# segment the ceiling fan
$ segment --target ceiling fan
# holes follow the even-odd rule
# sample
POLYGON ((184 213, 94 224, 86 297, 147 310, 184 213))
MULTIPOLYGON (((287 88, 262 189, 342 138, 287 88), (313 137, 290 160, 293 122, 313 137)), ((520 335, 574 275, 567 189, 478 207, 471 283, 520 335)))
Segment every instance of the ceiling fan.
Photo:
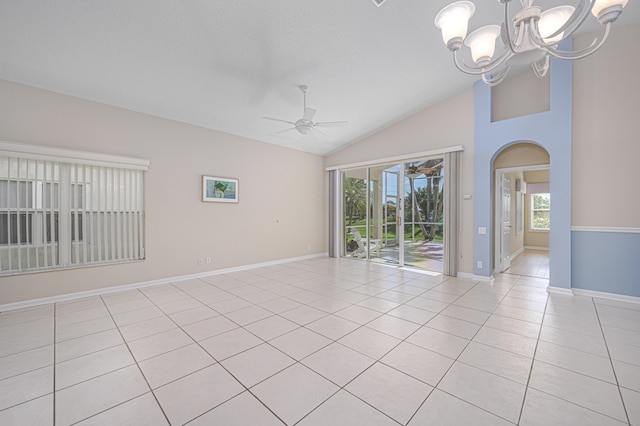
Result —
POLYGON ((322 127, 336 127, 346 125, 348 121, 320 122, 312 122, 313 118, 317 111, 317 110, 306 107, 306 93, 309 86, 303 85, 299 87, 303 94, 303 117, 295 121, 292 121, 268 117, 261 117, 264 119, 286 123, 294 126, 289 128, 275 132, 276 133, 284 133, 293 130, 297 130, 300 134, 305 135, 312 133, 314 131, 324 135, 325 133, 318 129, 322 127))
POLYGON ((434 167, 422 167, 422 168, 415 166, 408 166, 406 170, 409 177, 412 178, 418 177, 421 174, 429 175, 437 171, 439 171, 442 166, 439 164, 434 167))

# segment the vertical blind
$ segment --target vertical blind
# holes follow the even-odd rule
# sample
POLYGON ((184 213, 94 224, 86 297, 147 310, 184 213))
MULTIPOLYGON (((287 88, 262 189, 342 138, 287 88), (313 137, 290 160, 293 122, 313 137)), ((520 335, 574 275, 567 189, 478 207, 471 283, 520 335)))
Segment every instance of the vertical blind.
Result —
POLYGON ((7 274, 94 264, 112 263, 144 259, 144 170, 91 164, 73 163, 35 159, 31 156, 8 155, 0 155, 0 274, 7 274))
POLYGON ((461 151, 455 151, 444 154, 444 177, 446 184, 444 199, 445 206, 444 207, 445 216, 444 221, 444 239, 445 243, 443 257, 443 274, 449 276, 457 276, 458 270, 459 242, 459 216, 460 208, 459 204, 460 196, 460 163, 461 151))

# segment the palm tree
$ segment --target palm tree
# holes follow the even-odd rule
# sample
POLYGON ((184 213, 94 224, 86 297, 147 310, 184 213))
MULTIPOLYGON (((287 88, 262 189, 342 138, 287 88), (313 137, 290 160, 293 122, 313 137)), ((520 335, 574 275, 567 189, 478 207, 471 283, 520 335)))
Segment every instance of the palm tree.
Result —
POLYGON ((347 226, 351 226, 354 215, 359 217, 366 211, 366 184, 364 180, 356 178, 350 178, 346 177, 344 181, 344 193, 345 211, 348 221, 347 226))
POLYGON ((425 241, 433 241, 438 227, 437 223, 441 221, 443 213, 442 191, 440 189, 441 181, 438 177, 440 176, 442 167, 442 159, 426 160, 418 167, 422 169, 433 169, 424 173, 427 178, 426 186, 421 188, 415 189, 413 179, 410 179, 410 194, 406 197, 411 204, 409 207, 417 214, 419 222, 425 221, 435 223, 428 225, 419 224, 425 241))

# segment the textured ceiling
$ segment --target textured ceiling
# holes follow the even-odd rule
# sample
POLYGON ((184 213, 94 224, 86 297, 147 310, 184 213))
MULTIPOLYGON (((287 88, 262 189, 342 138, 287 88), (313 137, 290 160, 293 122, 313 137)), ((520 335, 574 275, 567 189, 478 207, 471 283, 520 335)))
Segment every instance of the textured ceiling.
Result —
MULTIPOLYGON (((133 0, 0 0, 0 78, 7 80, 301 150, 325 155, 360 139, 472 85, 475 79, 457 72, 432 20, 448 0, 388 0, 379 8, 370 0, 133 0), (326 135, 301 135, 294 131, 276 134, 288 125, 260 118, 266 116, 295 121, 302 116, 302 96, 298 86, 308 85, 307 105, 318 110, 314 121, 349 121, 348 126, 323 129, 326 135)), ((500 20, 502 9, 497 1, 482 1, 470 25, 471 29, 500 20)), ((640 22, 640 6, 632 0, 615 26, 640 22)), ((547 8, 563 2, 539 0, 535 3, 547 8)), ((598 30, 598 24, 590 17, 589 29, 598 30)))

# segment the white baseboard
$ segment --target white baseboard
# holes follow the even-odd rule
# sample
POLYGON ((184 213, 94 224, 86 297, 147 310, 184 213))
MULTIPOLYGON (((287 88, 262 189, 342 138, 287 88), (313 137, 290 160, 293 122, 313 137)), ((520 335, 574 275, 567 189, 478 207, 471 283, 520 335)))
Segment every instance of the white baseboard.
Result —
POLYGON ((510 258, 512 259, 519 255, 520 254, 525 250, 525 248, 524 246, 519 249, 512 253, 511 252, 510 258))
POLYGON ((567 288, 557 287, 549 285, 546 289, 548 293, 553 294, 558 294, 571 296, 574 294, 572 290, 573 289, 567 288))
POLYGON ((547 286, 547 292, 549 293, 567 295, 571 296, 576 295, 610 300, 627 302, 629 303, 640 304, 640 297, 630 296, 611 293, 588 290, 576 288, 564 288, 551 286, 547 286))
POLYGON ((194 274, 165 278, 143 282, 103 288, 66 294, 62 295, 17 302, 0 305, 0 312, 2 312, 46 304, 66 301, 93 296, 113 293, 127 290, 150 287, 160 285, 201 278, 209 276, 231 273, 299 261, 323 257, 327 257, 329 253, 321 253, 316 254, 278 260, 223 269, 194 274))
POLYGON ((578 295, 598 298, 619 301, 627 302, 631 303, 640 304, 640 297, 630 296, 604 292, 574 288, 572 289, 573 294, 578 295))
POLYGON ((524 246, 524 249, 528 250, 545 251, 549 251, 549 247, 528 246, 527 246, 524 246))
POLYGON ((483 276, 462 272, 457 272, 457 277, 465 279, 467 279, 475 281, 488 282, 493 282, 495 277, 491 276, 489 277, 483 276))

